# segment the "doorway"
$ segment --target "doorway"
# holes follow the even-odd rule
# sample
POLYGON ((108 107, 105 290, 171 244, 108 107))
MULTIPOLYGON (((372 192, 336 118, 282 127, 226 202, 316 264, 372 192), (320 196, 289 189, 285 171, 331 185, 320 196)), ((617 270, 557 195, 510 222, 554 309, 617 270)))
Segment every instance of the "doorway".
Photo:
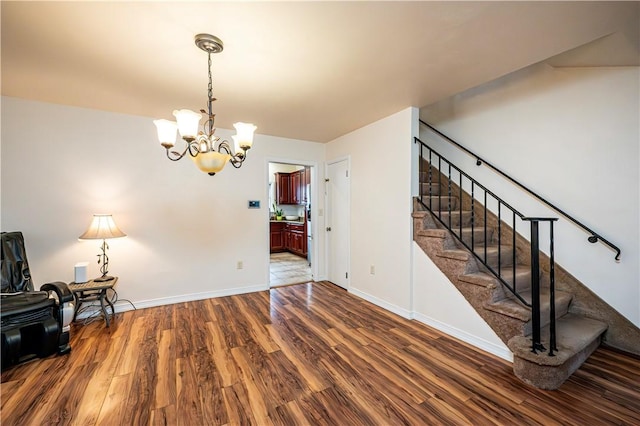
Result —
POLYGON ((269 286, 274 287, 313 281, 312 264, 311 187, 311 182, 313 171, 313 166, 270 161, 268 164, 269 182, 269 286))
POLYGON ((326 236, 328 267, 328 280, 348 290, 349 283, 350 247, 350 196, 349 173, 349 159, 345 158, 327 164, 327 181, 326 190, 327 220, 326 236))

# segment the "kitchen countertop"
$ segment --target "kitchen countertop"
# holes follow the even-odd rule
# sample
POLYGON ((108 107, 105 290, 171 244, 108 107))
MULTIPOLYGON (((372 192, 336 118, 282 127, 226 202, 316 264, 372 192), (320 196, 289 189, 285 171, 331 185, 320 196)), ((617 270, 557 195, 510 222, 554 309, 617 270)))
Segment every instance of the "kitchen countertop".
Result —
POLYGON ((305 222, 302 220, 296 220, 298 221, 292 220, 288 220, 285 219, 281 220, 270 220, 271 223, 290 223, 294 224, 303 225, 305 222))

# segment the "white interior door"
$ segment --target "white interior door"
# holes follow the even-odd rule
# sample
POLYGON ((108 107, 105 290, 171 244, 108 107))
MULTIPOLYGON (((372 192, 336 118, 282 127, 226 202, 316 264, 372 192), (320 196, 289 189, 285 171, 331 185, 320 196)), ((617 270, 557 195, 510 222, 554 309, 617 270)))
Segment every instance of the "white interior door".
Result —
POLYGON ((327 209, 326 226, 327 244, 328 280, 346 289, 349 283, 350 223, 349 163, 347 159, 329 163, 327 167, 326 197, 327 209))

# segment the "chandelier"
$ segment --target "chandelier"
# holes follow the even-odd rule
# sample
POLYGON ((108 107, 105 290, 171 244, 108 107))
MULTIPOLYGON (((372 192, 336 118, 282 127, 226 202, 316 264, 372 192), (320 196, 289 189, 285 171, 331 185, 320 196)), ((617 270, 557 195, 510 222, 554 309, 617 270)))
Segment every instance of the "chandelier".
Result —
POLYGON ((233 151, 228 140, 222 140, 214 134, 216 130, 214 126, 215 115, 212 110, 212 103, 216 100, 213 96, 211 65, 211 54, 223 51, 223 42, 218 38, 209 34, 199 34, 195 36, 195 45, 208 54, 208 112, 201 108, 200 112, 208 117, 202 126, 203 130, 199 130, 200 122, 202 115, 187 109, 173 110, 176 122, 163 119, 153 121, 157 129, 159 141, 166 150, 167 157, 173 161, 177 161, 189 154, 198 168, 212 176, 223 169, 228 161, 236 168, 241 167, 253 142, 253 134, 257 127, 252 124, 239 122, 234 124, 237 134, 232 137, 234 144, 233 151), (187 145, 182 152, 172 150, 175 144, 177 130, 187 145))

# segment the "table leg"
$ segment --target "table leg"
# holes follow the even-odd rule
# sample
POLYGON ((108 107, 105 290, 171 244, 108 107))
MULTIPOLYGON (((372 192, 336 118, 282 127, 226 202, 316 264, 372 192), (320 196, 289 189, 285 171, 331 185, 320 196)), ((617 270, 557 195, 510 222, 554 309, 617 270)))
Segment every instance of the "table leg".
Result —
MULTIPOLYGON (((109 326, 109 318, 108 313, 106 309, 105 303, 106 293, 106 289, 104 289, 100 292, 99 301, 100 299, 101 308, 105 317, 106 325, 108 328, 109 326)), ((111 305, 112 306, 111 302, 107 300, 110 306, 111 305)), ((113 313, 113 309, 112 307, 112 311, 113 313)))

